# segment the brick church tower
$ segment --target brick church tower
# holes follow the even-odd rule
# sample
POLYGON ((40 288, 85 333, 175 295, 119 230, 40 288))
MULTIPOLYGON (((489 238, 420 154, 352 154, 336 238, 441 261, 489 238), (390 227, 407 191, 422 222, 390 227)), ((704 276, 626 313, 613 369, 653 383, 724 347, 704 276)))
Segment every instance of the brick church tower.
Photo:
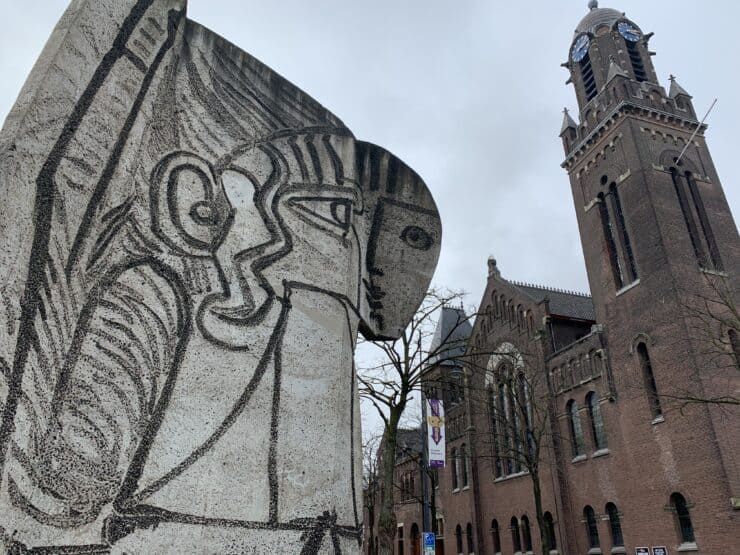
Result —
POLYGON ((737 535, 740 512, 740 420, 737 407, 720 402, 740 392, 738 333, 726 324, 739 307, 740 239, 705 139, 706 125, 700 125, 690 94, 671 76, 669 91, 662 87, 653 66, 648 33, 616 9, 601 8, 592 0, 589 13, 578 25, 566 63, 579 105, 579 124, 566 111, 561 134, 566 155, 563 166, 569 174, 597 321, 602 325, 614 382, 609 412, 620 433, 609 446, 621 461, 608 474, 624 507, 630 506, 623 519, 634 535, 653 545, 676 545, 677 532, 684 550, 728 554, 728 530, 737 535), (675 530, 684 512, 690 513, 693 530, 675 530), (660 516, 662 512, 677 514, 676 520, 660 516), (717 404, 693 401, 720 400, 717 404))

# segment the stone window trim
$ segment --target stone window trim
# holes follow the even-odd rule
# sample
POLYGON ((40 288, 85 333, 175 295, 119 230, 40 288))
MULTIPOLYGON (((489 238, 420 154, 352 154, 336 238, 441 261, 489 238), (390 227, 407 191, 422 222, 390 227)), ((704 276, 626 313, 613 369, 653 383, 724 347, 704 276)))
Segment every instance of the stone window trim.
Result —
POLYGON ((591 458, 597 458, 609 455, 611 453, 610 452, 609 448, 604 448, 599 450, 598 450, 591 454, 591 458))
POLYGON ((640 285, 641 281, 639 277, 636 280, 629 284, 624 286, 616 292, 616 296, 618 297, 624 294, 640 285))
POLYGON ((675 549, 679 552, 698 552, 699 550, 697 545, 696 542, 684 542, 675 549))
POLYGON ((523 477, 529 475, 529 470, 522 470, 522 471, 499 477, 499 478, 494 479, 494 484, 523 477))
POLYGON ((602 549, 600 548, 591 548, 587 553, 587 555, 602 555, 602 549))
POLYGON ((617 555, 626 554, 627 552, 625 547, 623 546, 617 546, 611 548, 611 552, 613 555, 617 555))
POLYGON ((587 454, 583 454, 577 456, 573 458, 571 462, 574 464, 580 463, 587 460, 589 458, 587 454))
POLYGON ((651 421, 652 425, 656 425, 665 422, 665 417, 662 415, 660 415, 658 416, 651 421))

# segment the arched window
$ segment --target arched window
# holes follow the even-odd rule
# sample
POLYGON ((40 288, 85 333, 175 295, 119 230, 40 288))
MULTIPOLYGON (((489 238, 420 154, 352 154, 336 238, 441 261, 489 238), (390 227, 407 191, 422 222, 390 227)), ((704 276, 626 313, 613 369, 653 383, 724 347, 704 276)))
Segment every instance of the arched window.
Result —
POLYGON ((676 520, 677 526, 682 543, 695 543, 695 537, 687 503, 684 497, 679 493, 673 493, 670 499, 671 505, 676 515, 676 520))
POLYGON ((414 523, 411 528, 410 538, 411 540, 411 547, 410 551, 415 555, 421 551, 421 541, 420 532, 418 524, 414 523))
POLYGON ((512 517, 510 524, 510 529, 513 548, 513 552, 517 553, 521 552, 521 542, 519 530, 519 526, 516 517, 512 517))
POLYGON ((670 170, 674 187, 690 238, 695 255, 701 267, 708 267, 707 261, 707 257, 700 239, 697 225, 687 197, 683 180, 677 169, 674 167, 670 170))
POLYGON ((492 543, 494 554, 500 554, 502 550, 501 549, 501 544, 500 531, 498 521, 494 519, 491 524, 491 529, 492 543))
POLYGON ((613 277, 615 282, 615 288, 618 290, 623 287, 624 281, 621 268, 619 263, 616 239, 616 235, 613 224, 611 221, 605 195, 602 191, 598 194, 599 206, 599 212, 601 220, 604 237, 606 242, 607 250, 612 270, 613 277))
POLYGON ((547 540, 548 546, 551 551, 557 549, 557 544, 555 531, 553 518, 551 512, 546 512, 543 516, 545 527, 545 536, 547 540))
POLYGON ((409 498, 413 498, 416 493, 415 486, 415 478, 413 472, 410 476, 409 491, 409 498))
POLYGON ((584 509, 584 517, 589 545, 590 549, 600 548, 600 543, 597 522, 595 512, 591 506, 586 506, 584 509))
POLYGON ((517 385, 518 405, 520 409, 520 416, 523 423, 523 431, 526 439, 528 451, 530 455, 534 453, 535 446, 534 443, 534 437, 532 429, 533 417, 533 411, 529 386, 527 379, 523 372, 518 375, 517 385))
POLYGON ((397 530, 398 555, 404 555, 404 529, 403 525, 398 525, 397 530))
POLYGON ((499 315, 502 320, 506 319, 507 317, 507 308, 505 296, 502 294, 499 298, 499 315))
POLYGON ((531 530, 529 521, 528 517, 525 515, 521 517, 521 532, 522 538, 523 548, 525 552, 532 552, 532 545, 531 530))
POLYGON ((731 349, 734 356, 735 363, 739 371, 740 369, 740 340, 738 337, 738 332, 734 329, 730 329, 728 332, 728 336, 731 349))
POLYGON ((501 456, 503 461, 504 473, 507 475, 513 473, 511 458, 507 455, 510 448, 510 436, 508 402, 506 396, 506 386, 504 382, 500 382, 498 386, 498 414, 497 421, 501 429, 501 456))
POLYGON ((656 383, 649 354, 645 343, 640 343, 636 348, 641 367, 644 386, 647 394, 650 407, 653 418, 657 418, 662 415, 662 411, 656 383))
POLYGON ((456 541, 457 553, 460 555, 464 555, 463 548, 462 527, 458 524, 455 531, 456 541))
POLYGON ((628 283, 634 282, 638 276, 630 239, 626 226, 619 194, 616 183, 611 183, 609 191, 612 204, 612 211, 615 217, 617 230, 621 244, 623 255, 625 277, 628 283))
POLYGON ((566 404, 571 438, 572 444, 573 454, 574 458, 581 455, 585 452, 583 435, 579 412, 577 404, 574 400, 571 400, 566 404))
POLYGON ((697 216, 709 254, 709 258, 713 269, 722 271, 724 269, 712 228, 701 196, 695 180, 694 175, 690 172, 686 172, 685 176, 697 216))
POLYGON ((493 311, 493 315, 494 317, 498 317, 499 313, 498 298, 497 293, 498 292, 494 290, 491 295, 491 304, 493 311))
POLYGON ((501 456, 501 440, 499 432, 498 416, 496 402, 496 393, 493 387, 488 387, 489 403, 489 409, 491 420, 491 428, 494 450, 494 477, 499 478, 503 476, 503 460, 501 456))
POLYGON ((607 448, 607 442, 602 415, 601 415, 599 399, 595 392, 591 392, 587 395, 586 400, 594 445, 595 450, 601 450, 607 448))
POLYGON ((464 488, 469 486, 469 469, 467 449, 466 445, 462 444, 460 448, 460 456, 459 454, 461 468, 462 480, 462 487, 464 488))
POLYGON ((468 523, 466 528, 467 544, 467 549, 468 555, 473 555, 475 550, 474 548, 473 533, 473 528, 471 523, 468 523))
POLYGON ((625 39, 625 42, 634 74, 635 78, 638 82, 643 82, 647 80, 645 68, 642 58, 642 56, 638 48, 638 43, 625 39))
POLYGON ((613 547, 620 547, 624 546, 624 542, 620 517, 617 507, 614 503, 608 503, 606 506, 606 510, 609 520, 610 533, 613 547))
POLYGON ((458 472, 459 468, 457 450, 453 448, 450 453, 451 457, 451 462, 452 462, 451 466, 452 484, 453 491, 459 489, 458 476, 458 472))
POLYGON ((579 64, 582 79, 584 86, 584 91, 586 95, 586 100, 589 101, 595 97, 597 93, 597 89, 593 71, 593 69, 589 54, 587 53, 579 64))
POLYGON ((518 327, 520 331, 524 329, 524 312, 523 308, 521 304, 520 303, 517 307, 516 311, 517 317, 517 327, 518 327))

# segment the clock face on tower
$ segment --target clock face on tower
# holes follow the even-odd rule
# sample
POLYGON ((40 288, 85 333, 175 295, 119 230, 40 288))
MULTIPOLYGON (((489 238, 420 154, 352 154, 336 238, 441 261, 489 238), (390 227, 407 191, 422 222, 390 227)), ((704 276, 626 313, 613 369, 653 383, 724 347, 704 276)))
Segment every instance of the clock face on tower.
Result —
POLYGON ((639 30, 629 23, 625 22, 620 22, 618 25, 618 30, 621 36, 627 40, 631 42, 636 42, 640 39, 641 35, 639 30))
POLYGON ((578 62, 582 61, 588 52, 590 44, 590 41, 587 35, 581 35, 573 45, 571 57, 574 62, 578 62))

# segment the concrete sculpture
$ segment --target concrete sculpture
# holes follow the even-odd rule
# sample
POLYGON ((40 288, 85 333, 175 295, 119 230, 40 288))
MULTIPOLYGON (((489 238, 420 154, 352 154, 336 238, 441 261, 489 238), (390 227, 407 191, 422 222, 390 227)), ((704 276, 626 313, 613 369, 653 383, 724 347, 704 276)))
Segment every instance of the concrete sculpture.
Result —
POLYGON ((0 547, 11 553, 359 553, 360 437, 353 354, 358 329, 368 337, 396 338, 419 304, 438 260, 441 235, 439 216, 427 187, 411 169, 380 147, 358 141, 333 114, 249 55, 185 17, 185 0, 74 0, 58 24, 6 122, 0 137, 0 388, 0 547))

